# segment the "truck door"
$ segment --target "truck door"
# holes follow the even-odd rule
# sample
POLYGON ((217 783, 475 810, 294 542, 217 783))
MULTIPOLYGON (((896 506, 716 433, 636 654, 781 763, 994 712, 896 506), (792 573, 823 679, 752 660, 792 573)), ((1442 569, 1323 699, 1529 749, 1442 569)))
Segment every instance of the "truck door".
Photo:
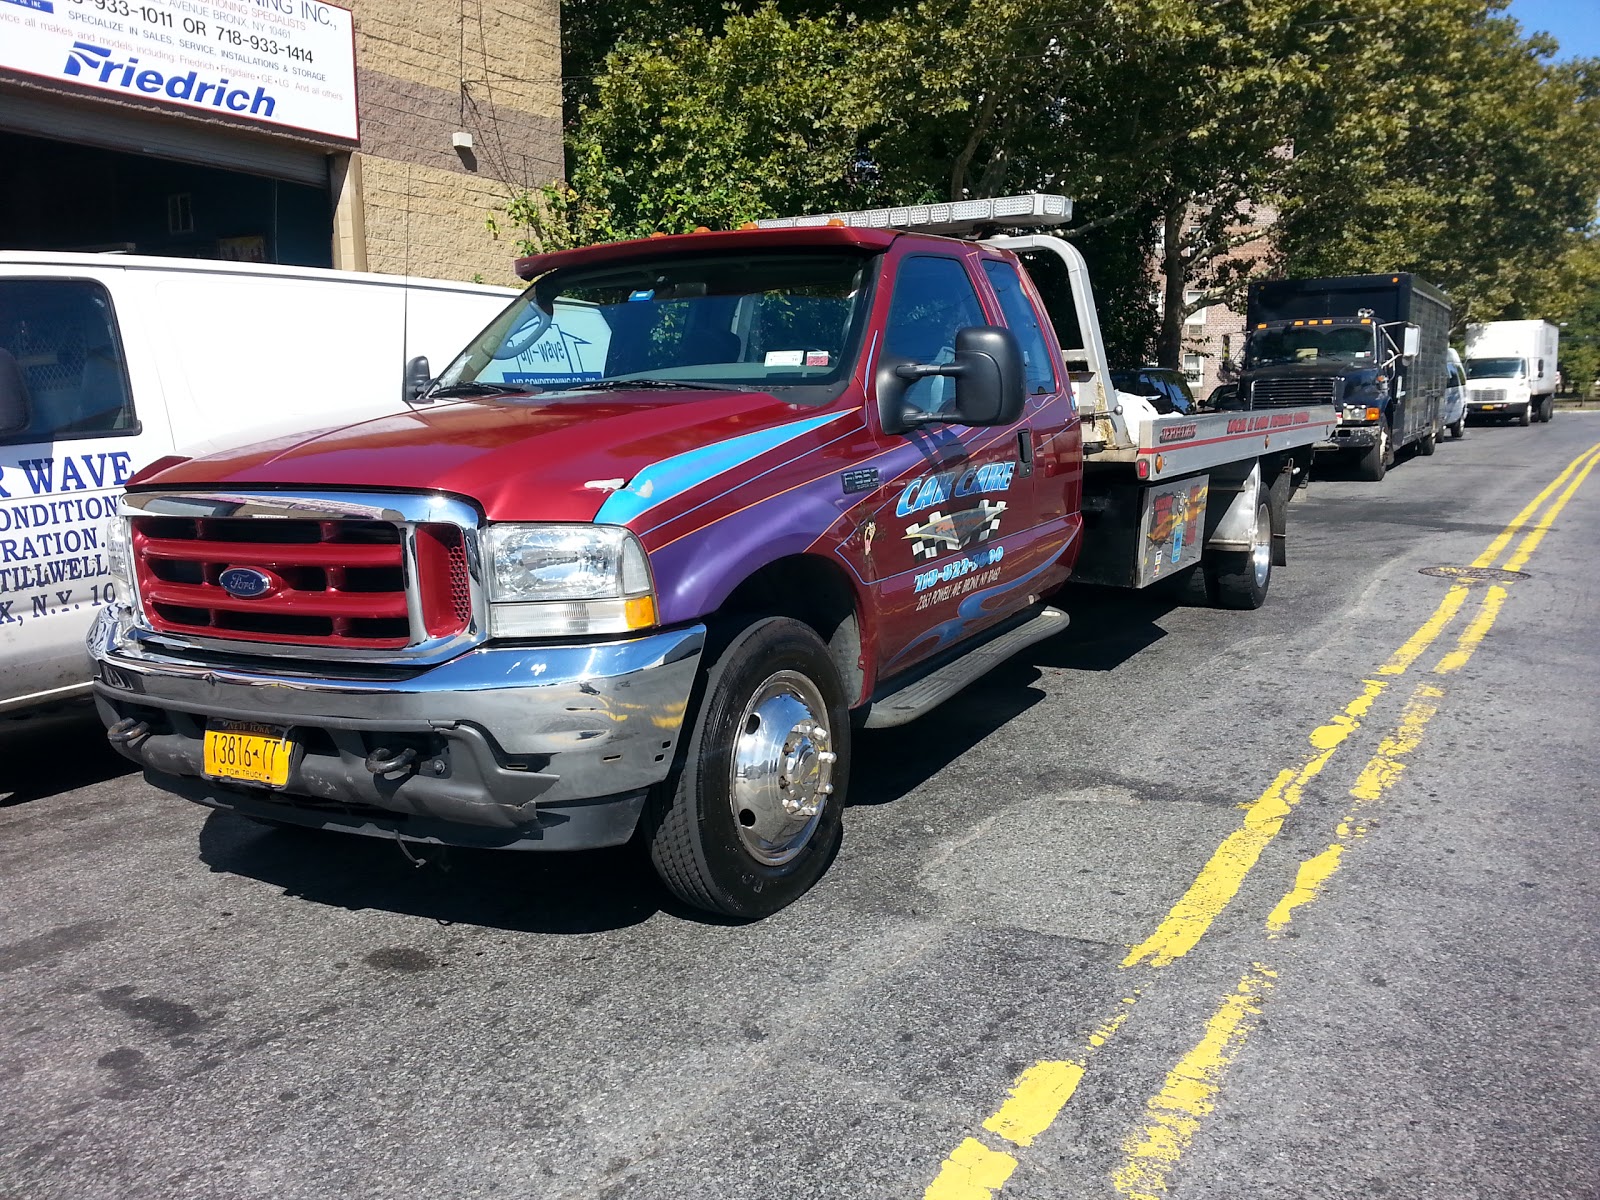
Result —
MULTIPOLYGON (((878 603, 877 670, 879 679, 898 673, 1027 606, 1031 594, 1024 577, 1038 565, 1039 523, 1033 446, 1026 415, 1012 426, 975 428, 952 423, 920 426, 905 434, 878 434, 885 464, 867 521, 872 546, 868 556, 878 603)), ((900 257, 884 322, 880 355, 892 362, 952 363, 955 335, 962 328, 1001 322, 1000 314, 986 311, 977 284, 962 257, 918 251, 900 257)), ((954 380, 938 377, 920 380, 906 391, 906 404, 929 414, 949 409, 954 403, 954 380)))

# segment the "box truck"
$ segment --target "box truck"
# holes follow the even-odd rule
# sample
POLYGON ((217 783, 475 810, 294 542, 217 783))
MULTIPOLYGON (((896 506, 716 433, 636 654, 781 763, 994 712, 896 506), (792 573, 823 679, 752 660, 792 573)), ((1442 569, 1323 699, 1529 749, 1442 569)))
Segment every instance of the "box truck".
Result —
POLYGON ((1415 444, 1422 455, 1432 455, 1445 422, 1450 301, 1443 292, 1409 273, 1266 281, 1252 284, 1248 294, 1245 366, 1239 385, 1239 402, 1250 409, 1314 403, 1334 406, 1339 420, 1331 438, 1317 448, 1351 456, 1362 479, 1381 481, 1399 449, 1415 444))
POLYGON ((1515 418, 1524 427, 1533 421, 1548 422, 1552 417, 1557 374, 1559 330, 1555 324, 1542 320, 1517 320, 1468 324, 1465 363, 1468 384, 1468 412, 1470 416, 1515 418))

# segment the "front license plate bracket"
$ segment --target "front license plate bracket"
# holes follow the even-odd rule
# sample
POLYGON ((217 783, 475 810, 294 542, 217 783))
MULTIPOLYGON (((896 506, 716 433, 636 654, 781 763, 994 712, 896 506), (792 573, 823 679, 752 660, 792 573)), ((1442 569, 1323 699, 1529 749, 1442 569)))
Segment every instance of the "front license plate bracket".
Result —
POLYGON ((213 721, 204 729, 203 770, 206 777, 235 782, 243 782, 277 788, 285 787, 298 745, 287 727, 239 722, 213 721))

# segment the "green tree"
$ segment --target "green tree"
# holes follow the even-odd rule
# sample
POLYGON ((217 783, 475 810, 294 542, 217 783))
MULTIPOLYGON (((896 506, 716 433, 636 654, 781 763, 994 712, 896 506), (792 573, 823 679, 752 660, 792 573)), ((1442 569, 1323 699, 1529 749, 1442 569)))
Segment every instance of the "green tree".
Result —
POLYGON ((1406 7, 1405 18, 1373 27, 1363 73, 1349 86, 1330 92, 1327 120, 1296 160, 1286 185, 1278 234, 1286 270, 1303 275, 1414 270, 1452 293, 1457 322, 1546 315, 1561 307, 1571 257, 1592 229, 1600 186, 1600 62, 1550 63, 1555 47, 1546 37, 1524 38, 1516 23, 1486 10, 1480 0, 1432 0, 1406 7))

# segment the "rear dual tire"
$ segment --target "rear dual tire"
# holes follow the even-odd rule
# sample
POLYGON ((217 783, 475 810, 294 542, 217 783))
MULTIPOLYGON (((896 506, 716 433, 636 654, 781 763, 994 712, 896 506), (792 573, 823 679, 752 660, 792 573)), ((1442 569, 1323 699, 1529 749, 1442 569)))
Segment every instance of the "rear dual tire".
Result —
POLYGON ((1248 551, 1218 551, 1202 562, 1211 601, 1216 607, 1237 610, 1252 610, 1262 607, 1270 585, 1273 561, 1271 508, 1266 490, 1258 491, 1251 547, 1248 551))

